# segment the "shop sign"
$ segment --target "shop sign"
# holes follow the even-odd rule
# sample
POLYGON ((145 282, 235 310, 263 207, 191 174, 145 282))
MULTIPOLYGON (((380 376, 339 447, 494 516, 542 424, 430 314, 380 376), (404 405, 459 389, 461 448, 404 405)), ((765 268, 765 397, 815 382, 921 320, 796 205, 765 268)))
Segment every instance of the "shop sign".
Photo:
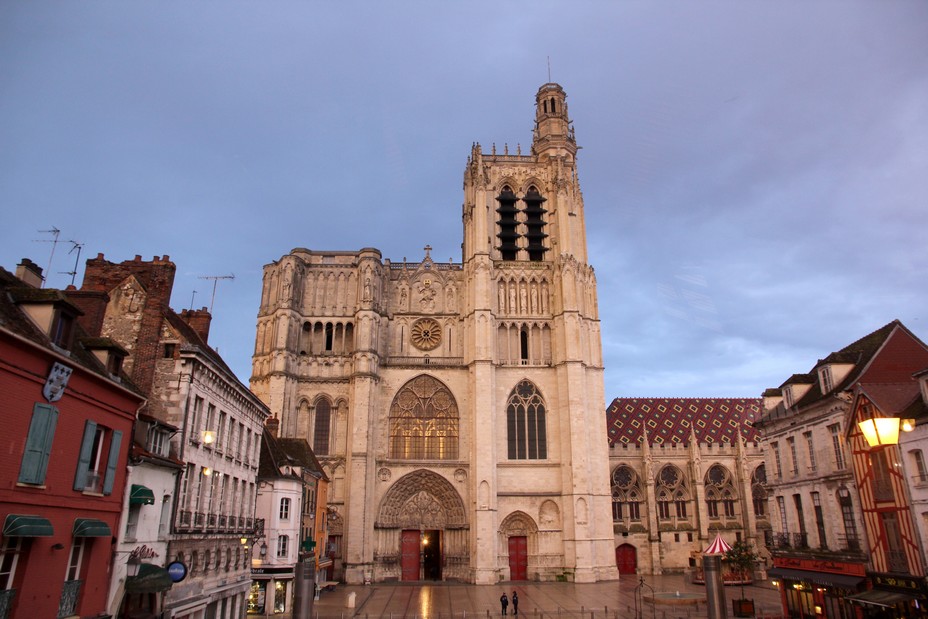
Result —
POLYGON ((154 550, 146 545, 141 546, 137 547, 132 551, 130 553, 130 557, 141 560, 144 559, 149 559, 156 558, 160 555, 154 550))
POLYGON ((293 575, 293 567, 264 567, 262 568, 251 568, 251 575, 293 575))
POLYGON ((176 561, 169 564, 166 568, 171 579, 174 583, 182 581, 187 577, 188 569, 184 562, 176 561))
POLYGON ((837 561, 787 557, 777 557, 773 559, 775 567, 798 569, 810 571, 836 573, 841 574, 865 576, 865 570, 862 564, 848 563, 837 561))
POLYGON ((911 592, 918 592, 924 590, 924 581, 916 579, 884 574, 871 574, 871 578, 873 582, 874 586, 889 588, 911 592))

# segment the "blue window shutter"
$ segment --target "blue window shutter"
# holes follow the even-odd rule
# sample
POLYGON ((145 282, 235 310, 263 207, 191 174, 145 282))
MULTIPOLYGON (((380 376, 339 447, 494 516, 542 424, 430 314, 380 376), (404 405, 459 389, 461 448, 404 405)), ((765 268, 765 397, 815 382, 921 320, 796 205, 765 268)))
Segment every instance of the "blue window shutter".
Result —
POLYGON ((59 411, 55 407, 44 404, 35 404, 23 455, 18 482, 38 485, 44 483, 59 411))
POLYGON ((103 495, 111 495, 114 484, 116 470, 119 458, 122 433, 121 431, 114 431, 112 437, 108 457, 103 487, 103 495))
POLYGON ((76 473, 74 485, 74 490, 80 491, 84 491, 86 487, 91 455, 96 431, 96 423, 88 420, 86 423, 76 473))

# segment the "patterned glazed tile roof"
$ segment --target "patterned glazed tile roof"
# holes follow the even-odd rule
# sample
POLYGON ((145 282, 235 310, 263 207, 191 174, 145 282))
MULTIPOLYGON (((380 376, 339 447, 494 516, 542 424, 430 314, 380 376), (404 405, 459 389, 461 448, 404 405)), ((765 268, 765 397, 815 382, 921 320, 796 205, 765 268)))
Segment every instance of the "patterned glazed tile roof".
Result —
POLYGON ((689 444, 692 428, 699 443, 736 443, 739 429, 747 442, 758 442, 759 433, 752 424, 761 414, 763 401, 759 398, 616 398, 607 409, 607 430, 610 443, 616 445, 641 443, 646 427, 649 444, 689 444))

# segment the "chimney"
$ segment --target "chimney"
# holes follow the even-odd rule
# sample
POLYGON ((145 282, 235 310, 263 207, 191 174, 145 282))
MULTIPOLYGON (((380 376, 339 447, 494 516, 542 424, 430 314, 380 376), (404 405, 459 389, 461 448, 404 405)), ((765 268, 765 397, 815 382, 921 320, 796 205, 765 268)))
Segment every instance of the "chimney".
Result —
POLYGON ((199 310, 182 310, 180 316, 199 336, 205 344, 208 340, 211 319, 211 315, 205 306, 199 310))
POLYGON ((266 421, 266 428, 270 435, 276 438, 278 437, 279 427, 280 423, 276 416, 270 416, 266 421))
POLYGON ((145 261, 137 254, 134 259, 116 264, 106 260, 101 252, 96 258, 88 259, 85 264, 85 270, 81 290, 99 290, 110 292, 127 278, 133 276, 145 287, 147 295, 147 304, 159 311, 164 307, 168 307, 173 287, 176 267, 169 259, 156 256, 150 261, 145 261))
POLYGON ((35 288, 41 288, 43 283, 42 269, 28 258, 23 258, 20 264, 18 264, 15 272, 15 276, 28 286, 35 288))
POLYGON ((93 337, 98 337, 102 335, 102 327, 106 311, 110 298, 105 291, 77 290, 71 285, 64 292, 70 302, 80 309, 84 314, 78 318, 78 322, 87 334, 93 337))

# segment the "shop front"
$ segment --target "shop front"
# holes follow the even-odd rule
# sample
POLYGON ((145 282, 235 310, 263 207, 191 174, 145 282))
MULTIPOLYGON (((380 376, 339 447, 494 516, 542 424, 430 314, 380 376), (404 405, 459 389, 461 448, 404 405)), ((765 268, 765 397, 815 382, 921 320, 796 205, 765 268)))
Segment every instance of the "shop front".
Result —
POLYGON ((928 617, 928 588, 924 579, 892 574, 868 573, 873 589, 849 596, 848 599, 854 604, 859 605, 864 617, 878 619, 895 619, 924 618, 928 617))
POLYGON ((847 600, 848 596, 859 593, 865 580, 865 570, 863 564, 824 560, 774 557, 774 567, 767 572, 773 583, 780 591, 784 616, 794 619, 826 618, 831 619, 850 619, 858 616, 856 609, 847 600))
POLYGON ((252 582, 247 604, 247 615, 270 615, 287 613, 291 612, 291 602, 293 593, 294 571, 293 566, 281 567, 251 568, 252 582))

